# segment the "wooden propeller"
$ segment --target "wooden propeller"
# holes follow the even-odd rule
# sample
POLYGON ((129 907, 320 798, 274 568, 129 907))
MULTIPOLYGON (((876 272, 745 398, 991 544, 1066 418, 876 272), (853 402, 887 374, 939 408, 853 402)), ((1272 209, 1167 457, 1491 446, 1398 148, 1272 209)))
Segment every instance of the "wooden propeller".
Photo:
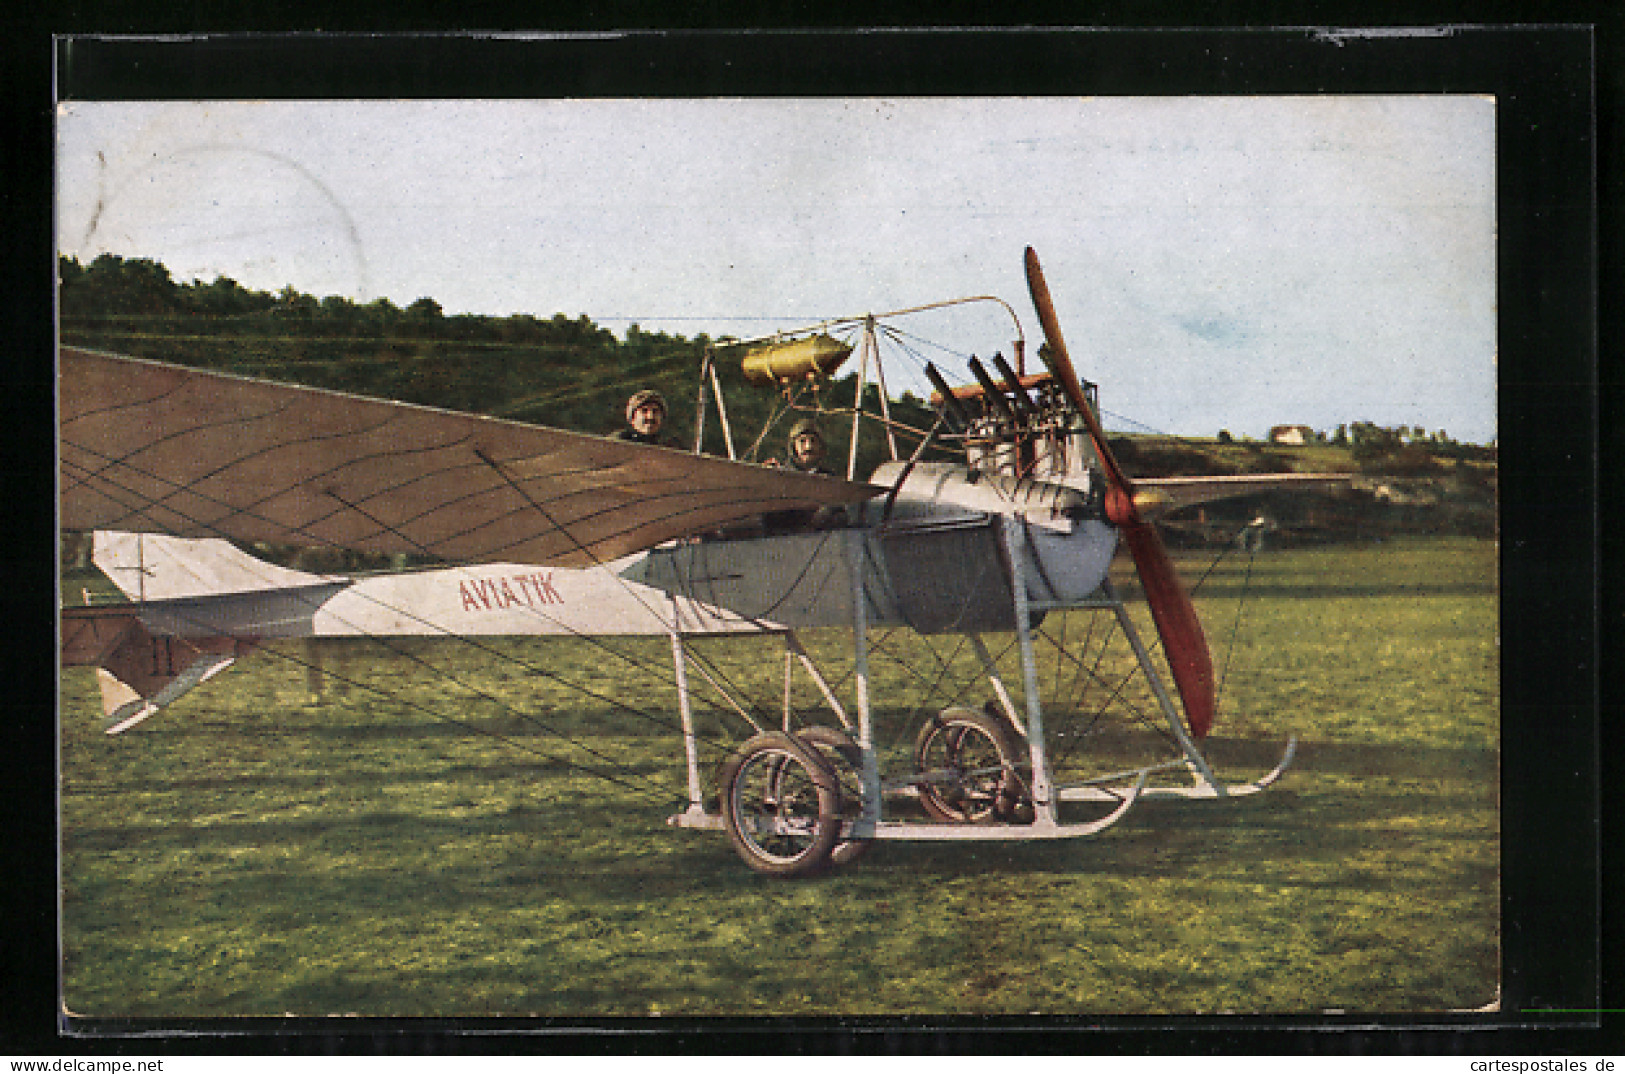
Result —
POLYGON ((1204 737, 1212 726, 1215 704, 1215 687, 1210 650, 1200 620, 1154 525, 1140 517, 1133 485, 1114 458, 1099 420, 1089 403, 1066 350, 1047 285, 1033 248, 1025 250, 1025 269, 1030 292, 1048 345, 1046 363, 1084 421, 1106 474, 1105 506, 1108 519, 1120 530, 1137 570, 1185 712, 1187 726, 1196 738, 1204 737))

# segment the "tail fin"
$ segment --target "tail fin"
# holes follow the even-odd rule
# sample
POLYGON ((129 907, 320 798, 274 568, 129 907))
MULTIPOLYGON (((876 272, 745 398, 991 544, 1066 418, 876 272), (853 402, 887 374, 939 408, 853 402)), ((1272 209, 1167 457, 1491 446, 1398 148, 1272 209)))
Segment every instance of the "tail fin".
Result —
POLYGON ((147 601, 286 588, 343 580, 277 566, 256 558, 221 538, 191 539, 113 531, 96 531, 93 535, 93 564, 132 600, 147 601))
POLYGON ((107 734, 118 734, 142 722, 202 682, 222 671, 254 646, 253 639, 215 636, 189 639, 152 636, 132 610, 117 606, 69 608, 62 611, 62 662, 64 666, 94 666, 98 669, 107 734))

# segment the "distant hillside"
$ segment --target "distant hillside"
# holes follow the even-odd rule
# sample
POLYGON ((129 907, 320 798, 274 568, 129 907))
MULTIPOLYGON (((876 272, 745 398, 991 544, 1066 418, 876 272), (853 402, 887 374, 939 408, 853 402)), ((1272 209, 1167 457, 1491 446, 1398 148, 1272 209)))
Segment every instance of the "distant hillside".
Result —
MULTIPOLYGON (((699 372, 710 339, 644 332, 633 324, 620 339, 583 315, 446 316, 433 298, 421 298, 401 309, 385 298, 361 305, 338 295, 318 299, 288 287, 274 294, 246 289, 227 278, 178 284, 158 262, 102 255, 86 266, 71 258, 60 258, 60 333, 64 343, 186 365, 506 418, 596 434, 610 434, 622 427, 625 400, 635 389, 656 388, 669 402, 668 435, 684 446, 692 446, 699 372)), ((1334 493, 1274 493, 1188 509, 1167 519, 1171 541, 1200 543, 1232 539, 1239 526, 1261 515, 1274 521, 1277 541, 1364 539, 1398 532, 1490 536, 1495 532, 1495 449, 1453 442, 1447 436, 1354 422, 1331 438, 1300 445, 1267 444, 1248 440, 1125 436, 1113 438, 1113 450, 1131 476, 1211 475, 1290 472, 1337 472, 1358 475, 1350 489, 1334 493)), ((778 394, 745 384, 736 358, 716 365, 735 432, 760 430, 779 402, 778 394)), ((933 416, 917 399, 893 400, 894 419, 927 428, 933 416)), ((859 471, 867 474, 886 454, 880 433, 869 430, 860 444, 859 471)), ((822 391, 825 407, 851 407, 856 377, 848 374, 822 391)), ((846 458, 848 426, 826 422, 832 457, 846 458)), ((715 415, 707 422, 705 451, 725 452, 715 415)), ((749 458, 783 453, 782 437, 776 433, 749 458)))
POLYGON ((1273 492, 1184 509, 1166 518, 1165 527, 1173 543, 1208 543, 1233 539, 1243 524, 1262 516, 1274 527, 1267 539, 1284 545, 1339 540, 1367 540, 1402 534, 1419 534, 1492 537, 1496 534, 1496 464, 1494 448, 1443 441, 1433 442, 1373 434, 1355 442, 1290 445, 1246 441, 1152 436, 1113 437, 1113 452, 1131 477, 1289 473, 1345 473, 1351 475, 1349 488, 1330 492, 1273 492))
POLYGON ((318 299, 287 288, 275 295, 247 290, 224 277, 211 284, 176 284, 160 264, 103 255, 86 268, 63 258, 60 302, 63 342, 168 362, 601 433, 619 429, 626 395, 642 386, 662 389, 680 423, 692 421, 691 386, 706 342, 629 330, 622 341, 584 316, 446 316, 432 299, 422 298, 403 309, 384 299, 361 305, 337 296, 318 299))

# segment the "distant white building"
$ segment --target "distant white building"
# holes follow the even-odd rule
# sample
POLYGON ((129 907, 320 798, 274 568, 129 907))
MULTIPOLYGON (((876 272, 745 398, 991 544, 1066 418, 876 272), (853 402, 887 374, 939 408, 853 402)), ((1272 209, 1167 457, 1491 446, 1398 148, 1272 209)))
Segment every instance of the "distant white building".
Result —
POLYGON ((1274 426, 1270 429, 1268 435, 1269 442, 1273 443, 1295 445, 1301 445, 1311 442, 1315 439, 1314 429, 1306 425, 1294 424, 1274 426))

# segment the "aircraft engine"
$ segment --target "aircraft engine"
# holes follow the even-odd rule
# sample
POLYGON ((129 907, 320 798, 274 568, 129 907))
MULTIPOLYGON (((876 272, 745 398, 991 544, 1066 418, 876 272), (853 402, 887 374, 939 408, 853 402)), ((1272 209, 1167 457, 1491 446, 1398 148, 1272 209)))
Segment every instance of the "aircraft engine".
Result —
MULTIPOLYGON (((1102 484, 1089 471, 1066 484, 971 471, 962 465, 945 462, 919 462, 911 468, 900 462, 887 462, 877 468, 869 481, 878 486, 898 489, 889 511, 890 520, 901 521, 921 517, 946 518, 963 515, 1019 514, 1030 523, 1055 527, 1089 519, 1105 520, 1102 484)), ((885 497, 879 497, 869 505, 878 514, 886 510, 885 497)))
MULTIPOLYGON (((1026 557, 1023 572, 1031 600, 1080 600, 1093 594, 1103 581, 1116 548, 1118 532, 1105 518, 1101 481, 1079 480, 1074 487, 1033 479, 981 474, 951 463, 929 462, 908 469, 901 463, 883 463, 870 479, 873 484, 897 488, 886 525, 893 530, 974 525, 998 515, 1013 515, 1023 522, 1020 546, 1026 557)), ((886 508, 885 497, 878 497, 867 506, 877 523, 886 508)))

